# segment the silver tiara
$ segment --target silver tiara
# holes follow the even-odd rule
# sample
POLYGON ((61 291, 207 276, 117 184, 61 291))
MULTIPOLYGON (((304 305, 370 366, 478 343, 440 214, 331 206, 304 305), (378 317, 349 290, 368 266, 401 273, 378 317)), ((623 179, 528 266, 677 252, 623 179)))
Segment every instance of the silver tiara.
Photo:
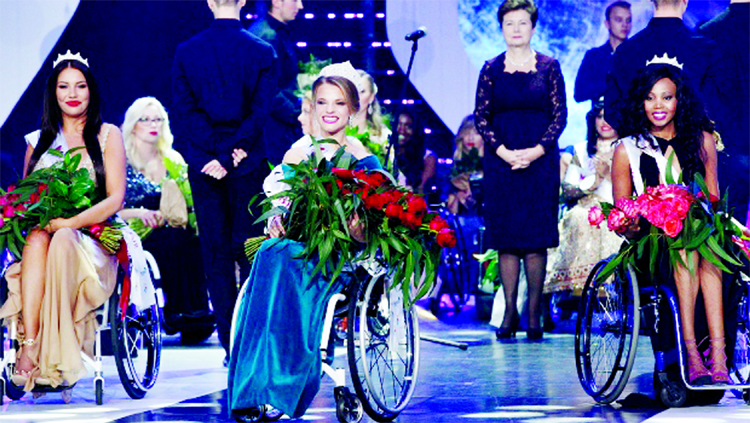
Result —
POLYGON ((63 55, 58 54, 57 59, 53 63, 53 68, 57 66, 61 62, 65 60, 73 60, 78 61, 89 67, 88 61, 81 56, 80 53, 73 55, 69 48, 66 53, 63 55))
POLYGON ((672 58, 668 57, 666 51, 663 56, 659 57, 655 54, 652 60, 646 62, 646 66, 654 64, 665 64, 669 65, 674 66, 682 70, 684 65, 678 62, 676 57, 672 58))

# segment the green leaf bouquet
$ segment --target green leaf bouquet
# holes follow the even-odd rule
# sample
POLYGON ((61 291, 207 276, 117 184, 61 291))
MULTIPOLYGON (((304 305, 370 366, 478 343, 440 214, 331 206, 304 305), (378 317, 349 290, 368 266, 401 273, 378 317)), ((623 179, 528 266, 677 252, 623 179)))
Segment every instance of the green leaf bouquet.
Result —
MULTIPOLYGON (((455 234, 437 213, 430 212, 424 199, 395 184, 392 176, 384 171, 354 171, 356 161, 342 149, 330 161, 313 156, 310 160, 290 166, 291 170, 283 180, 290 188, 261 201, 267 211, 256 220, 261 221, 282 214, 287 238, 305 243, 302 259, 318 261, 313 273, 321 272, 333 282, 339 277, 346 264, 374 258, 391 271, 393 286, 402 288, 405 301, 413 302, 425 295, 432 287, 442 246, 454 246, 456 242, 455 234), (273 206, 272 201, 285 197, 287 206, 273 206)), ((257 248, 260 239, 250 239, 246 244, 249 257, 257 248)))

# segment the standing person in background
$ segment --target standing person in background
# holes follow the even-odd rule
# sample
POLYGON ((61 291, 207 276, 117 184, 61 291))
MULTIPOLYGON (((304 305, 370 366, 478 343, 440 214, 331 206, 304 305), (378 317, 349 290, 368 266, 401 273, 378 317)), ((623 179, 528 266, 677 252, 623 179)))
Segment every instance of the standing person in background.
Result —
POLYGON ((714 65, 717 61, 713 54, 713 43, 694 34, 685 24, 682 19, 689 0, 651 0, 655 7, 654 15, 647 27, 622 44, 614 53, 612 69, 607 78, 605 96, 605 119, 618 132, 622 119, 622 110, 629 89, 639 70, 647 66, 647 62, 665 55, 680 64, 698 93, 711 90, 716 83, 714 65))
POLYGON ((503 321, 496 333, 497 339, 505 339, 515 335, 519 322, 516 304, 521 259, 523 259, 529 287, 529 321, 527 333, 529 339, 542 339, 542 330, 540 323, 542 290, 545 278, 547 249, 558 245, 557 218, 558 214, 559 166, 558 140, 566 124, 567 116, 565 85, 558 60, 532 51, 530 44, 538 17, 538 10, 532 0, 505 0, 499 8, 498 19, 508 50, 497 57, 486 62, 480 73, 477 91, 475 117, 477 129, 485 140, 484 171, 484 211, 487 247, 497 250, 506 306, 503 321))
POLYGON ((587 51, 578 72, 575 82, 574 98, 576 102, 582 102, 590 100, 594 102, 604 95, 605 91, 606 78, 612 67, 612 58, 617 47, 625 41, 629 35, 632 27, 632 16, 630 3, 623 1, 616 1, 607 7, 605 13, 605 24, 609 33, 609 39, 604 45, 587 51))
POLYGON ((262 139, 262 126, 268 115, 268 102, 275 96, 278 71, 276 60, 272 47, 243 29, 239 19, 244 0, 207 0, 215 19, 211 27, 178 46, 173 66, 173 120, 178 149, 187 161, 200 234, 203 259, 212 303, 216 314, 220 341, 228 355, 231 318, 238 291, 238 284, 235 273, 235 263, 239 264, 241 281, 246 279, 250 266, 244 255, 244 240, 263 232, 263 225, 252 225, 253 219, 248 213, 248 204, 251 198, 262 190, 266 152, 262 139))
POLYGON ((278 59, 279 68, 278 89, 270 105, 271 110, 270 117, 264 124, 264 139, 269 159, 274 165, 281 163, 284 154, 301 135, 296 117, 300 114, 299 98, 294 94, 297 87, 298 61, 295 44, 292 40, 289 25, 296 17, 298 13, 303 7, 302 0, 269 0, 269 13, 249 27, 248 31, 264 40, 274 48, 278 59))
POLYGON ((706 93, 706 101, 712 104, 717 127, 725 146, 724 154, 719 155, 719 185, 725 189, 729 189, 729 205, 735 209, 734 216, 743 223, 748 219, 748 203, 750 196, 750 48, 750 0, 732 0, 728 9, 700 28, 700 32, 716 42, 716 55, 719 59, 717 66, 717 90, 713 95, 706 93))

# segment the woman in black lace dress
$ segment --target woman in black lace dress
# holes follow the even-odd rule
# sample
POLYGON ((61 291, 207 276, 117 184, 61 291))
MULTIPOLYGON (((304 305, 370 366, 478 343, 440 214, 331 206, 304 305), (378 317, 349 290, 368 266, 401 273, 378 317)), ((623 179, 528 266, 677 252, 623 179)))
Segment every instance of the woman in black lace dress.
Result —
POLYGON ((211 335, 215 326, 215 318, 209 309, 205 275, 201 259, 199 239, 196 234, 194 214, 189 211, 192 207, 192 197, 187 179, 187 166, 179 153, 172 149, 172 137, 166 112, 160 102, 151 96, 137 99, 127 110, 122 128, 127 158, 127 187, 124 209, 119 213, 142 238, 144 248, 153 254, 161 273, 161 284, 166 299, 163 324, 168 334, 180 332, 182 344, 192 344, 201 342, 211 335))
POLYGON ((477 129, 485 140, 484 177, 486 235, 487 247, 498 250, 506 307, 502 324, 496 333, 498 339, 508 338, 514 335, 519 323, 516 302, 521 258, 523 262, 529 286, 529 321, 527 334, 530 339, 540 339, 542 335, 540 324, 540 306, 547 256, 546 249, 558 245, 557 223, 559 178, 558 139, 565 126, 567 117, 564 82, 558 61, 531 50, 530 43, 538 16, 537 8, 531 0, 505 0, 498 11, 498 20, 509 50, 484 64, 478 83, 475 115, 477 129))

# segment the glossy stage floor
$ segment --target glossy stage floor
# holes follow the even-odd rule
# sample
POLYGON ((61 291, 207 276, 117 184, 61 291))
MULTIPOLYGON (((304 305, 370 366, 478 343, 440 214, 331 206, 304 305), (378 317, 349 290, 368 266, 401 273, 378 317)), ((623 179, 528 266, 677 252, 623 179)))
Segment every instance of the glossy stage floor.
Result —
MULTIPOLYGON (((572 333, 546 334, 542 342, 527 341, 524 332, 510 343, 498 343, 490 326, 476 320, 474 310, 470 309, 458 314, 442 313, 437 321, 427 312, 420 313, 421 334, 470 344, 466 351, 422 341, 420 370, 416 391, 407 409, 397 418, 397 422, 522 422, 537 423, 598 422, 713 423, 750 421, 750 407, 728 391, 719 405, 665 410, 627 408, 619 404, 608 406, 597 405, 581 388, 576 373, 572 333)), ((0 414, 0 422, 141 422, 152 421, 207 422, 229 422, 226 405, 226 369, 221 366, 223 355, 215 335, 206 343, 198 347, 180 347, 178 337, 166 337, 159 380, 143 400, 131 400, 121 386, 111 358, 105 358, 105 388, 104 405, 96 406, 91 374, 74 388, 71 404, 65 404, 58 393, 35 399, 30 395, 12 403, 6 398, 0 414)), ((621 397, 637 392, 653 397, 652 379, 653 359, 648 338, 641 337, 635 366, 628 386, 621 397)), ((324 377, 321 389, 312 407, 301 420, 336 422, 332 381, 324 377)))

